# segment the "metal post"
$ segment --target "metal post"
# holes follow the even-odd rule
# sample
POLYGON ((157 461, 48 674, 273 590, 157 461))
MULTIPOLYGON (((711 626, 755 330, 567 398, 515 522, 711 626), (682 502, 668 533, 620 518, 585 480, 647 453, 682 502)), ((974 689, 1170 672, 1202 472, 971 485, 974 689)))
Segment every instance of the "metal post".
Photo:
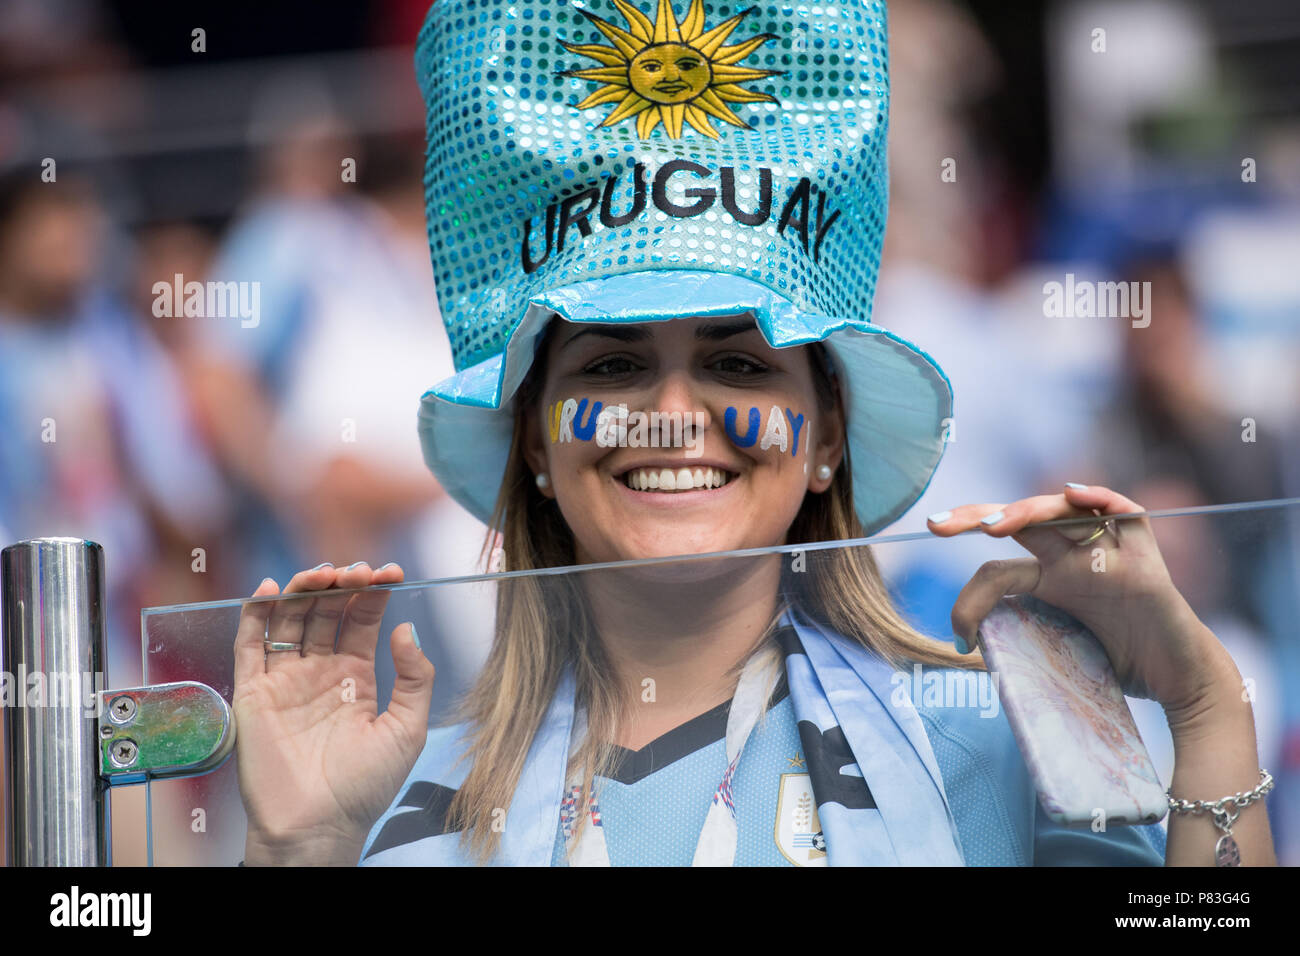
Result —
POLYGON ((46 538, 24 541, 4 549, 0 557, 0 664, 13 692, 5 698, 4 758, 6 777, 7 863, 12 866, 108 866, 110 838, 107 789, 99 774, 98 725, 93 692, 102 688, 104 652, 104 560, 101 546, 79 538, 46 538))

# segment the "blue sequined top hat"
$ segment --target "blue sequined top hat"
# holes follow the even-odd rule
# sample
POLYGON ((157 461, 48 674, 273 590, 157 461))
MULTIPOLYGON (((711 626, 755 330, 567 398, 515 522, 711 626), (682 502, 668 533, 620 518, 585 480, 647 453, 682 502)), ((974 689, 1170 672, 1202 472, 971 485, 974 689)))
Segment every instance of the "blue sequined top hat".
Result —
POLYGON ((554 313, 571 322, 641 322, 750 312, 773 348, 824 341, 845 398, 855 506, 868 533, 895 521, 921 495, 939 461, 952 411, 951 387, 939 366, 916 346, 869 322, 887 211, 886 136, 889 98, 885 4, 876 0, 751 6, 683 0, 462 0, 433 4, 419 38, 415 62, 427 112, 426 201, 429 239, 439 300, 458 372, 423 395, 418 424, 426 462, 450 494, 483 521, 490 516, 503 476, 513 429, 511 400, 531 365, 538 338, 554 313))

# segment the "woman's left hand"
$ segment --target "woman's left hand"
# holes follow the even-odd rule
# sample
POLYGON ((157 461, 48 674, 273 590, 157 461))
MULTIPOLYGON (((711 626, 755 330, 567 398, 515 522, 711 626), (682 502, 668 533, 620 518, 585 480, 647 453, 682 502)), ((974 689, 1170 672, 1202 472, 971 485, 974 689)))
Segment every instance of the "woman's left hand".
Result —
POLYGON ((1140 505, 1102 486, 1067 486, 1063 494, 1035 496, 1004 505, 974 504, 954 508, 946 520, 928 522, 932 533, 947 537, 976 527, 993 537, 1012 537, 1034 557, 991 561, 980 567, 960 593, 952 612, 953 631, 974 648, 979 624, 1005 594, 1030 594, 1073 615, 1096 635, 1104 646, 1125 694, 1155 699, 1163 705, 1172 725, 1177 721, 1191 721, 1223 693, 1227 684, 1241 682, 1233 662, 1212 632, 1202 624, 1173 584, 1146 517, 1111 521, 1106 533, 1081 546, 1097 530, 1096 522, 1056 528, 1027 527, 1056 519, 1097 515, 1097 523, 1109 516, 1142 512, 1140 505))

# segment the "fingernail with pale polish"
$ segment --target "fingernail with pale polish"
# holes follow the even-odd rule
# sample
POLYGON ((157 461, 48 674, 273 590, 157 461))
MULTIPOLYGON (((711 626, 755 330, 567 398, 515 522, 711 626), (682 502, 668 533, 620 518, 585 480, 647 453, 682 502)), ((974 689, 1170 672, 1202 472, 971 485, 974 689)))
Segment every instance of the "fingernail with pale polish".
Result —
POLYGON ((969 653, 969 647, 964 639, 959 636, 954 635, 954 646, 957 652, 963 655, 969 653))
POLYGON ((420 642, 416 628, 412 621, 409 625, 412 637, 417 647, 422 650, 422 646, 420 642))
POLYGON ((317 571, 323 569, 327 567, 333 568, 334 566, 329 562, 323 562, 310 570, 317 571))
POLYGON ((357 561, 347 567, 346 570, 353 570, 358 568, 364 565, 366 561, 357 561))
POLYGON ((1072 489, 1081 490, 1086 490, 1087 486, 1076 482, 1066 482, 1065 486, 1072 489))
POLYGON ((981 519, 981 523, 987 526, 990 526, 998 523, 1005 518, 1004 511, 998 511, 981 519))
POLYGON ((944 523, 952 517, 952 511, 946 510, 930 515, 927 520, 930 522, 935 524, 944 523))
POLYGON ((389 562, 375 570, 380 571, 386 570, 388 568, 395 566, 395 562, 389 562))

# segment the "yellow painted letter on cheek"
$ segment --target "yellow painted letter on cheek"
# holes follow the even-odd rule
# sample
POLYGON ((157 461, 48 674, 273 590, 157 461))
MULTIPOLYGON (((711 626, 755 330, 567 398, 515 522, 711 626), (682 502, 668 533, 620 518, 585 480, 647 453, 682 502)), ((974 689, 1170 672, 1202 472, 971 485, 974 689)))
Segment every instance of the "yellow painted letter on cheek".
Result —
POLYGON ((550 440, 552 444, 556 443, 559 433, 561 405, 562 403, 558 401, 547 408, 547 422, 549 429, 550 440))

